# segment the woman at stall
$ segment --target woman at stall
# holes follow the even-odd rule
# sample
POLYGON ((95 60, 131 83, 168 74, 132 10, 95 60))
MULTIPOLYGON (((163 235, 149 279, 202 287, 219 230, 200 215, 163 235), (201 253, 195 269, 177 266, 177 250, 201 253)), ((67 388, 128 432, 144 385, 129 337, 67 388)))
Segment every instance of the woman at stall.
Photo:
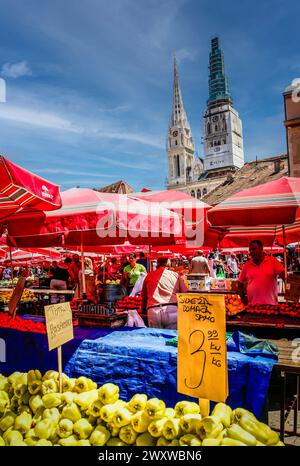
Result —
POLYGON ((132 252, 129 256, 129 265, 125 266, 123 270, 123 275, 121 280, 121 284, 127 288, 127 292, 129 296, 132 290, 138 279, 142 273, 147 274, 146 268, 141 264, 137 264, 136 254, 132 252))

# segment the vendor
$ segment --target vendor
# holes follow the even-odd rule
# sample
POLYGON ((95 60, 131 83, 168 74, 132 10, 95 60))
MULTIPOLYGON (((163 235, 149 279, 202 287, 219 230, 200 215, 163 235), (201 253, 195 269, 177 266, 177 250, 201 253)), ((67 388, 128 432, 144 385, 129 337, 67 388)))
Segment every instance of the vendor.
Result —
POLYGON ((278 291, 277 276, 283 280, 285 279, 285 272, 284 268, 280 262, 272 256, 266 255, 263 248, 263 243, 259 240, 254 240, 250 242, 249 248, 250 260, 244 265, 238 280, 238 292, 244 305, 270 304, 274 305, 278 304, 278 291))
POLYGON ((130 294, 133 288, 141 273, 147 273, 146 269, 142 264, 138 264, 136 260, 136 254, 133 253, 129 255, 129 265, 125 266, 123 270, 123 274, 121 282, 122 286, 123 284, 127 289, 128 296, 130 294))
POLYGON ((148 323, 149 327, 160 328, 177 329, 177 314, 178 314, 176 293, 183 293, 187 291, 187 288, 182 278, 176 272, 169 270, 171 264, 169 259, 165 257, 161 257, 157 259, 157 269, 149 273, 145 279, 142 291, 142 312, 146 314, 147 312, 148 323))

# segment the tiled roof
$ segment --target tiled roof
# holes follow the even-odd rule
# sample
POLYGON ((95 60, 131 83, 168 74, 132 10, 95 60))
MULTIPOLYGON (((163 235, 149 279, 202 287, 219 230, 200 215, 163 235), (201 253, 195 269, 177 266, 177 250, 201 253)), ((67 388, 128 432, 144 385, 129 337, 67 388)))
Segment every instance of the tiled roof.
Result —
POLYGON ((229 174, 226 180, 202 198, 203 201, 211 205, 215 205, 223 201, 238 192, 244 189, 252 187, 287 176, 288 172, 288 158, 286 154, 283 154, 278 156, 274 156, 269 158, 248 162, 241 168, 231 174, 229 174))
POLYGON ((110 193, 127 194, 134 192, 134 190, 130 185, 125 182, 121 180, 117 182, 97 190, 97 191, 102 192, 110 193))

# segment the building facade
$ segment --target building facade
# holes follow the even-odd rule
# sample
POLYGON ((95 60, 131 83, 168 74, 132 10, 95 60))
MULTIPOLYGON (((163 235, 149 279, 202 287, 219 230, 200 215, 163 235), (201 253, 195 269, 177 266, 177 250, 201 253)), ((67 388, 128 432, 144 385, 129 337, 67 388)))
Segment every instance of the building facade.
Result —
POLYGON ((284 94, 284 99, 285 119, 284 123, 286 128, 286 133, 289 167, 289 175, 293 177, 300 177, 300 79, 293 81, 292 85, 286 88, 284 94))
POLYGON ((201 198, 226 180, 237 169, 243 166, 244 162, 242 124, 238 114, 233 106, 228 84, 228 80, 225 74, 223 53, 220 48, 218 38, 213 38, 211 44, 211 50, 209 60, 209 97, 206 110, 203 117, 203 158, 195 156, 195 150, 190 126, 186 115, 180 86, 176 60, 174 62, 174 76, 172 114, 167 139, 168 169, 167 188, 185 191, 195 197, 201 198))

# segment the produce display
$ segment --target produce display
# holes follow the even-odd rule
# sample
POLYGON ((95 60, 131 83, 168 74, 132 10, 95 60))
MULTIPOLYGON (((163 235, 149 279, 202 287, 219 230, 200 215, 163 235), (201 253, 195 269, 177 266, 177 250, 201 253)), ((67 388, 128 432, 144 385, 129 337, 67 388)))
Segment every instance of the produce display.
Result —
POLYGON ((287 302, 283 303, 279 303, 276 305, 248 305, 245 309, 246 312, 252 314, 283 316, 300 318, 300 303, 287 302))
POLYGON ((136 309, 140 312, 141 312, 141 304, 142 300, 141 296, 129 297, 131 296, 125 296, 122 300, 118 300, 116 304, 116 307, 119 309, 125 310, 136 309))
POLYGON ((245 306, 243 304, 239 295, 235 294, 227 294, 229 295, 225 295, 225 303, 226 315, 231 316, 237 315, 245 310, 245 306))
POLYGON ((16 278, 13 278, 13 280, 8 279, 4 279, 0 280, 0 287, 7 288, 7 287, 11 287, 16 285, 18 281, 18 278, 14 277, 16 278))
POLYGON ((172 408, 166 407, 165 402, 157 398, 148 399, 146 394, 136 394, 127 402, 119 398, 119 387, 112 383, 107 383, 98 388, 95 382, 83 376, 73 379, 63 374, 63 392, 59 393, 58 373, 51 370, 42 375, 39 370, 31 370, 27 373, 15 372, 8 377, 0 376, 0 446, 125 446, 129 445, 146 446, 258 446, 270 445, 284 446, 277 433, 265 424, 259 422, 251 412, 241 408, 233 410, 225 404, 217 403, 210 416, 202 417, 199 409, 199 405, 193 402, 183 401, 179 402, 172 408))
POLYGON ((44 323, 40 322, 35 322, 29 319, 23 319, 17 316, 13 319, 8 313, 0 313, 0 327, 5 328, 9 328, 27 332, 42 333, 46 333, 46 328, 44 323))
POLYGON ((120 279, 108 279, 104 282, 107 284, 110 284, 119 285, 121 281, 120 279))
MULTIPOLYGON (((37 299, 34 294, 33 292, 28 289, 25 289, 22 294, 22 296, 20 302, 28 302, 37 301, 37 299)), ((7 304, 8 304, 11 298, 13 291, 1 291, 0 289, 0 303, 7 304)))

